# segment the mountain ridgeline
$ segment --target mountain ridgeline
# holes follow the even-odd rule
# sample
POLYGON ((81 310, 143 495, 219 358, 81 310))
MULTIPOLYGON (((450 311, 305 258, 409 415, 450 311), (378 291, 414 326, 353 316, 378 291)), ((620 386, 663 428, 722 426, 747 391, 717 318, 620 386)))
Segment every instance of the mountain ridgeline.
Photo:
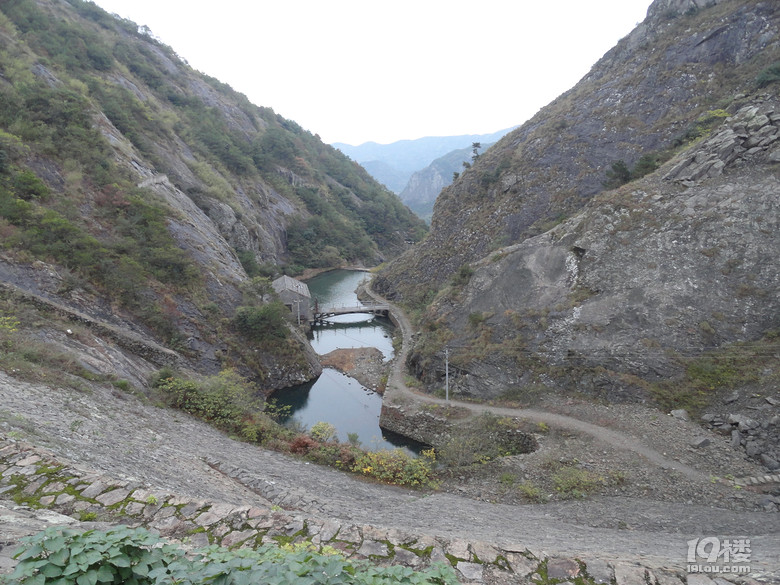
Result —
POLYGON ((423 242, 388 265, 376 278, 374 288, 418 314, 421 331, 407 363, 431 391, 444 386, 445 351, 449 349, 449 382, 453 395, 531 401, 541 394, 573 391, 611 400, 650 400, 668 407, 698 408, 712 400, 715 389, 777 383, 780 300, 777 233, 780 160, 780 4, 765 0, 655 0, 644 21, 596 64, 585 78, 486 152, 436 199, 430 233, 423 242))
POLYGON ((494 143, 511 130, 505 129, 494 133, 479 135, 464 135, 439 137, 431 136, 410 140, 402 140, 387 144, 369 142, 356 146, 343 143, 334 143, 333 146, 360 164, 375 178, 396 193, 401 193, 406 187, 410 178, 414 173, 423 169, 436 160, 464 147, 470 150, 473 143, 478 142, 484 145, 494 143))
POLYGON ((85 339, 61 334, 70 318, 125 339, 123 349, 112 346, 113 355, 93 355, 88 370, 131 378, 163 363, 209 372, 233 366, 270 389, 311 378, 320 368, 307 343, 288 327, 267 280, 283 271, 294 275, 306 269, 375 264, 394 257, 423 236, 427 228, 400 200, 344 155, 269 108, 256 106, 225 84, 193 70, 171 50, 135 24, 117 17, 84 0, 7 0, 0 4, 0 277, 3 284, 0 314, 29 333, 40 327, 50 346, 83 353, 85 339), (146 362, 134 368, 130 365, 133 343, 147 348, 146 362), (34 311, 19 310, 22 301, 39 307, 34 311))
POLYGON ((436 199, 443 189, 451 184, 456 177, 476 159, 483 150, 491 147, 492 143, 473 142, 469 147, 452 151, 436 159, 426 167, 412 174, 403 191, 398 195, 409 208, 426 221, 430 222, 436 199))

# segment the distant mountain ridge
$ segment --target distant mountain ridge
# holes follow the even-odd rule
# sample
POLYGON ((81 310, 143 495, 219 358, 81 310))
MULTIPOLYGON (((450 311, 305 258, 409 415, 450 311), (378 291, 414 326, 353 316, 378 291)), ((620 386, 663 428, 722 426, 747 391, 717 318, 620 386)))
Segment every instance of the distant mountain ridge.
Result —
MULTIPOLYGON (((455 176, 464 170, 464 162, 471 163, 474 155, 472 145, 468 147, 452 151, 436 159, 426 167, 413 173, 399 197, 412 211, 427 222, 431 221, 435 202, 440 192, 452 183, 455 176)), ((493 143, 480 142, 481 146, 479 153, 486 151, 493 143)), ((371 170, 366 168, 372 175, 371 170)))
POLYGON ((344 143, 335 143, 331 145, 361 165, 377 180, 397 194, 401 192, 414 172, 425 168, 435 160, 453 151, 469 147, 475 142, 494 143, 516 127, 512 127, 492 133, 437 137, 427 137, 411 140, 402 140, 387 144, 381 144, 370 142, 355 146, 344 143))

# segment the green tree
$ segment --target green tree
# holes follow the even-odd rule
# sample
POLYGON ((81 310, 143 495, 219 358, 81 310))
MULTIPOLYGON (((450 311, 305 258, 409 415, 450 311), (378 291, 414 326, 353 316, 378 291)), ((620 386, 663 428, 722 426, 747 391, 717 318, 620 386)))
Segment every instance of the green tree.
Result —
POLYGON ((273 302, 260 307, 239 307, 234 318, 234 323, 239 332, 250 339, 261 342, 284 339, 288 336, 287 322, 286 317, 289 313, 288 309, 280 302, 273 302))
POLYGON ((631 171, 631 180, 635 180, 655 171, 660 166, 656 156, 652 154, 645 154, 636 163, 631 171))
POLYGON ((17 195, 21 198, 26 200, 46 198, 50 193, 49 189, 41 179, 34 173, 28 170, 23 170, 14 177, 12 185, 17 195))
POLYGON ((624 160, 621 159, 615 162, 611 165, 611 169, 606 171, 606 181, 603 183, 606 188, 611 189, 616 188, 631 181, 631 172, 624 160))
POLYGON ((480 155, 479 156, 479 151, 482 147, 481 143, 479 142, 476 142, 472 143, 472 162, 476 162, 480 155))

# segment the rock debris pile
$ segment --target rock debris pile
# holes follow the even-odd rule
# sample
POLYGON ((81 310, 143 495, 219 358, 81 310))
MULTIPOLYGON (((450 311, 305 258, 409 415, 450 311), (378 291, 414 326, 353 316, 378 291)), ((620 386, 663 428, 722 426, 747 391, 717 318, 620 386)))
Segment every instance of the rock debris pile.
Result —
POLYGON ((777 472, 780 468, 780 399, 776 397, 756 395, 740 400, 739 394, 735 393, 724 398, 724 409, 719 412, 713 409, 701 416, 702 420, 713 430, 730 438, 732 447, 736 450, 743 450, 747 456, 766 467, 769 471, 777 472))
POLYGON ((725 126, 703 142, 700 147, 691 151, 689 155, 667 173, 664 178, 690 186, 705 178, 719 176, 728 165, 744 163, 750 159, 767 158, 769 162, 780 162, 780 150, 777 146, 777 141, 780 136, 780 114, 772 104, 744 106, 733 117, 727 118, 725 126))

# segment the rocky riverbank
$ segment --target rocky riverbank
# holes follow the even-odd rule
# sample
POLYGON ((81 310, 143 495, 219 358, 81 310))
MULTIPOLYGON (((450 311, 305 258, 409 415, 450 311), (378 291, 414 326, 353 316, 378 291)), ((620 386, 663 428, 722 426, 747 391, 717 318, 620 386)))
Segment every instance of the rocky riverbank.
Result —
POLYGON ((338 349, 320 357, 320 362, 323 367, 331 367, 357 380, 363 386, 380 394, 384 393, 389 365, 384 363, 382 352, 375 348, 360 348, 338 349))

